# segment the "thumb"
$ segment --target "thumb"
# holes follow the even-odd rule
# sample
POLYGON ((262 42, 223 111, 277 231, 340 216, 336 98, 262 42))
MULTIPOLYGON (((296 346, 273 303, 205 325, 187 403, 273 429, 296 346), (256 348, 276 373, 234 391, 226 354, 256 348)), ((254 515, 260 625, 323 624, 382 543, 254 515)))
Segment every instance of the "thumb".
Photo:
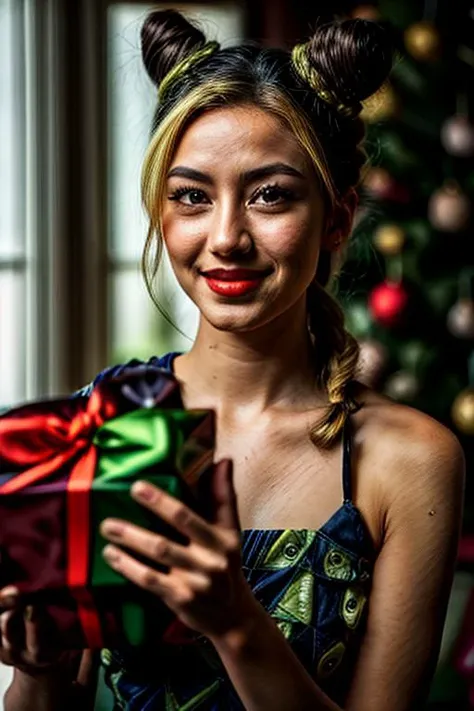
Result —
POLYGON ((214 465, 212 480, 212 492, 214 504, 214 517, 215 523, 224 527, 240 531, 240 526, 237 503, 237 499, 233 483, 233 466, 232 461, 228 459, 224 459, 214 465))

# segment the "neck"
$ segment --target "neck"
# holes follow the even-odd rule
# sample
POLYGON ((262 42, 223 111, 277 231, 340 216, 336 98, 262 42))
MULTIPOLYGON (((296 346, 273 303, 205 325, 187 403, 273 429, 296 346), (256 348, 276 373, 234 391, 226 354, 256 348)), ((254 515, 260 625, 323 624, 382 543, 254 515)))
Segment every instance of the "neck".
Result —
POLYGON ((328 402, 324 394, 317 392, 314 364, 315 360, 314 349, 310 342, 307 327, 306 305, 304 299, 292 308, 260 329, 245 333, 237 333, 218 331, 202 318, 195 342, 189 353, 176 359, 176 375, 182 383, 184 401, 187 407, 210 407, 221 413, 238 411, 244 416, 257 415, 270 408, 310 407, 315 405, 315 394, 320 404, 328 402))

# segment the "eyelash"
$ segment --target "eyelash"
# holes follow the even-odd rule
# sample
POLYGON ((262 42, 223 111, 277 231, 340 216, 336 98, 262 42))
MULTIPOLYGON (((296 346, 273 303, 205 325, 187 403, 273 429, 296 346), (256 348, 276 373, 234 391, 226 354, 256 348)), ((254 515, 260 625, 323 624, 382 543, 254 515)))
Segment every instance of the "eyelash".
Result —
MULTIPOLYGON (((282 186, 277 183, 274 183, 263 186, 252 196, 252 200, 253 200, 261 196, 267 191, 276 191, 279 195, 280 198, 283 198, 288 201, 291 201, 295 199, 295 193, 291 190, 282 186)), ((270 205, 273 203, 268 203, 266 204, 270 205)))
MULTIPOLYGON (((282 186, 277 183, 273 183, 261 187, 252 195, 251 200, 253 201, 262 196, 267 191, 275 191, 279 193, 279 197, 289 201, 295 200, 295 193, 291 190, 282 186)), ((169 196, 169 200, 174 201, 179 201, 184 196, 192 192, 200 193, 204 196, 205 192, 194 186, 182 186, 173 191, 173 193, 169 196)), ((281 203, 274 203, 267 203, 268 206, 281 203)), ((196 207, 203 203, 196 203, 196 207)), ((186 206, 190 207, 193 205, 188 205, 186 206)))
POLYGON ((169 196, 169 200, 179 201, 180 198, 187 194, 192 192, 196 192, 204 194, 204 192, 194 186, 182 186, 173 191, 173 193, 169 196))

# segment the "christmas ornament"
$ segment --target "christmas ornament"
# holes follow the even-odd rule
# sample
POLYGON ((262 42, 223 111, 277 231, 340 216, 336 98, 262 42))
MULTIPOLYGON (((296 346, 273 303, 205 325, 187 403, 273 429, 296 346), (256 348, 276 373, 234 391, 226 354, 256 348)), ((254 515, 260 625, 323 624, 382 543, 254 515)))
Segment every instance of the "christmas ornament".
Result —
POLYGON ((378 384, 386 368, 388 361, 388 352, 386 347, 380 342, 374 339, 364 339, 359 342, 360 352, 358 364, 358 380, 366 385, 373 387, 378 384))
POLYGON ((368 303, 370 312, 375 320, 382 325, 386 327, 391 327, 396 325, 403 319, 408 303, 408 295, 406 290, 400 282, 395 282, 385 281, 374 288, 369 295, 368 303))
POLYGON ((433 362, 436 357, 436 352, 434 348, 425 342, 419 339, 414 339, 402 344, 398 353, 398 358, 403 370, 407 370, 419 375, 425 371, 433 362))
POLYGON ((362 19, 370 21, 378 21, 380 18, 380 12, 377 7, 367 4, 363 4, 358 6, 350 13, 352 18, 362 19))
POLYGON ((404 37, 405 45, 408 52, 415 60, 425 62, 432 62, 438 60, 441 54, 442 44, 440 35, 437 29, 431 22, 425 21, 421 21, 410 26, 405 30, 404 37))
POLYGON ((418 393, 420 388, 420 384, 418 378, 413 374, 408 371, 400 370, 391 375, 387 380, 384 387, 384 393, 389 397, 398 401, 410 401, 414 399, 418 393))
POLYGON ((465 158, 474 156, 474 125, 466 116, 460 115, 455 115, 446 120, 443 125, 441 131, 441 142, 446 151, 451 155, 465 158))
POLYGON ((471 211, 471 204, 469 199, 462 191, 457 183, 453 181, 446 181, 442 187, 437 190, 431 195, 428 206, 428 217, 433 227, 438 230, 446 232, 457 232, 465 229, 469 222, 471 211))
POLYGON ((374 245, 378 250, 380 252, 386 256, 390 256, 399 254, 404 246, 405 238, 405 234, 402 228, 396 224, 388 223, 379 226, 375 232, 373 238, 374 245))
POLYGON ((363 109, 360 116, 363 120, 370 123, 374 123, 396 117, 400 107, 398 98, 392 86, 388 82, 374 94, 367 99, 363 101, 363 109))
POLYGON ((474 436, 474 387, 470 387, 460 392, 453 402, 451 410, 451 416, 454 423, 458 430, 464 434, 474 436))
POLYGON ((394 179, 386 169, 377 166, 369 169, 366 174, 363 183, 367 191, 376 199, 389 201, 397 203, 405 203, 409 201, 410 196, 406 187, 394 179))
POLYGON ((371 327, 372 323, 370 314, 365 303, 360 301, 352 301, 347 307, 345 312, 347 325, 348 330, 353 334, 355 338, 365 338, 371 327))
POLYGON ((460 298, 451 308, 448 313, 447 320, 447 325, 448 329, 453 336, 463 339, 474 339, 474 302, 469 298, 460 298))

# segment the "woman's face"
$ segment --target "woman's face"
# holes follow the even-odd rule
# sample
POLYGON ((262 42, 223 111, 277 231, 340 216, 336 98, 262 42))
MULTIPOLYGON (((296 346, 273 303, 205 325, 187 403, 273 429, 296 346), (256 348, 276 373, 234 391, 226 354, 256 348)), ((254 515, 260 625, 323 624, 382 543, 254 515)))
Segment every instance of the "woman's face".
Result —
POLYGON ((163 236, 173 268, 180 284, 199 309, 204 318, 217 329, 241 332, 253 330, 265 325, 300 302, 315 274, 322 240, 323 202, 313 167, 291 132, 269 113, 254 106, 213 109, 199 117, 188 127, 177 148, 167 177, 166 196, 162 214, 163 236))

